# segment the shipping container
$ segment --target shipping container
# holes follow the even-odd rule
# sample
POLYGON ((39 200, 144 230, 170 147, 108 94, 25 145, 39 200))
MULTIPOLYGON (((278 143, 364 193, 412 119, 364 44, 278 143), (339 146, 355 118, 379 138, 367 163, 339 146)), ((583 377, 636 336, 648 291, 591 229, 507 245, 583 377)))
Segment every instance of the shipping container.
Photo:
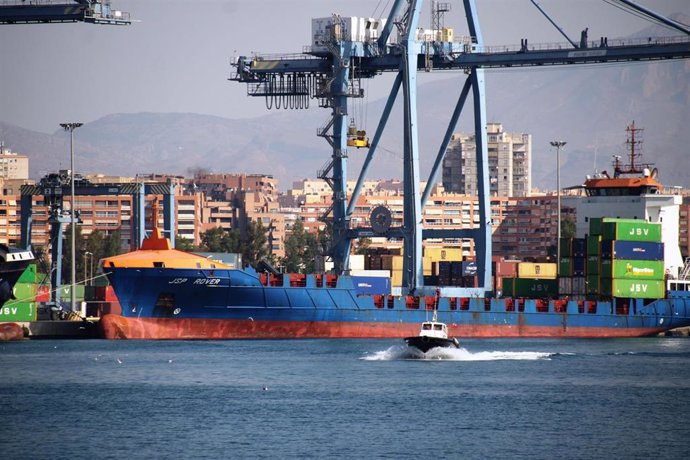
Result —
POLYGON ((603 218, 601 217, 590 217, 589 220, 589 235, 592 236, 599 236, 602 234, 602 230, 603 218))
POLYGON ((386 277, 374 276, 352 276, 351 278, 353 283, 355 292, 358 294, 363 294, 374 295, 379 294, 388 295, 391 291, 391 279, 386 277))
POLYGON ((36 321, 37 312, 36 309, 36 302, 19 301, 15 300, 6 302, 0 309, 0 322, 21 322, 36 321))
POLYGON ((558 279, 558 292, 560 296, 567 295, 572 295, 572 277, 564 276, 560 276, 558 279))
POLYGON ((477 266, 476 262, 462 262, 462 275, 465 277, 472 277, 477 275, 477 266))
POLYGON ((352 254, 349 258, 349 262, 350 270, 364 270, 365 268, 365 258, 364 254, 352 254))
POLYGON ((37 285, 33 283, 21 282, 17 282, 13 288, 13 293, 15 300, 19 301, 32 302, 36 301, 37 285))
POLYGON ((424 256, 430 258, 431 262, 448 261, 463 261, 462 248, 440 247, 424 247, 424 256))
MULTIPOLYGON (((58 293, 61 299, 67 300, 71 300, 71 285, 63 285, 60 289, 58 293)), ((83 285, 75 285, 75 299, 79 301, 84 300, 85 288, 83 285)))
POLYGON ((665 282, 662 280, 638 280, 601 278, 601 292, 605 295, 609 295, 614 297, 629 298, 656 299, 665 297, 665 282))
POLYGON ((584 277, 573 277, 572 284, 572 294, 575 295, 585 295, 586 289, 586 278, 584 277))
POLYGON ((600 266, 601 260, 599 255, 588 255, 586 261, 586 275, 592 275, 600 273, 600 266))
POLYGON ((585 288, 586 295, 595 295, 600 294, 601 290, 601 278, 596 274, 586 276, 586 290, 585 288))
POLYGON ((586 240, 587 242, 587 256, 594 255, 600 255, 601 247, 601 235, 589 235, 586 240))
POLYGON ((402 270, 395 270, 391 271, 391 286, 400 287, 402 286, 402 270))
POLYGON ((382 257, 381 255, 377 254, 373 255, 368 255, 366 261, 365 265, 365 269, 372 270, 383 270, 382 257))
POLYGON ((387 270, 402 270, 403 266, 403 256, 397 255, 382 255, 382 269, 387 270))
POLYGON ((569 277, 573 275, 573 271, 572 258, 568 257, 561 257, 559 264, 559 268, 558 272, 559 276, 565 277, 569 277))
POLYGON ((573 238, 563 238, 565 237, 561 238, 559 242, 560 256, 563 257, 568 258, 572 257, 572 248, 573 238))
POLYGON ((603 259, 601 262, 601 276, 606 278, 627 279, 638 279, 663 280, 665 276, 665 272, 664 261, 611 259, 603 259))
POLYGON ((557 276, 557 265, 554 263, 542 263, 520 262, 518 265, 518 278, 547 279, 555 279, 557 276))
POLYGON ((556 297, 558 294, 558 279, 510 278, 503 278, 503 296, 524 297, 542 298, 549 297, 556 297))
POLYGON ((45 285, 38 285, 37 287, 36 300, 38 302, 46 302, 50 301, 50 290, 49 286, 45 285))
POLYGON ((602 240, 601 253, 602 259, 616 259, 639 260, 664 260, 664 247, 663 243, 651 242, 624 241, 620 240, 614 241, 610 240, 602 240))
POLYGON ((574 257, 572 260, 573 269, 572 267, 572 276, 578 276, 582 277, 586 275, 586 259, 583 255, 583 257, 574 257))
POLYGON ((424 276, 428 276, 433 275, 432 267, 433 265, 432 259, 428 257, 423 257, 422 261, 423 265, 423 274, 424 276))
POLYGON ((23 273, 19 277, 17 282, 24 283, 36 283, 38 278, 36 263, 32 263, 27 266, 23 273))
POLYGON ((647 222, 643 220, 623 219, 617 219, 614 221, 605 220, 602 226, 602 236, 604 240, 613 240, 645 242, 661 242, 661 224, 647 222))
POLYGON ((587 248, 586 244, 586 240, 583 238, 574 238, 572 242, 572 249, 571 253, 573 258, 580 257, 585 257, 587 248))
POLYGON ((498 277, 503 277, 501 278, 510 277, 517 277, 517 271, 518 261, 513 261, 505 260, 503 261, 496 261, 494 266, 493 273, 498 277))

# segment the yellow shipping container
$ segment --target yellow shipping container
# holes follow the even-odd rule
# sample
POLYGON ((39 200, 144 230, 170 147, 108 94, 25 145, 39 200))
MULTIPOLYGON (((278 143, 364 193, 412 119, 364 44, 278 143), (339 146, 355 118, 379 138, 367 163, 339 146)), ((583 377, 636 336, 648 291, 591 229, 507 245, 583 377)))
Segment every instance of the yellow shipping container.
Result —
POLYGON ((426 276, 431 276, 432 274, 432 259, 428 256, 423 258, 423 275, 426 276))
POLYGON ((431 262, 446 261, 462 261, 462 248, 431 247, 427 247, 424 251, 424 255, 429 258, 431 262))
POLYGON ((398 269, 400 270, 393 270, 391 273, 391 286, 399 287, 402 286, 402 269, 398 269))
POLYGON ((518 278, 543 279, 557 279, 557 263, 540 263, 520 262, 518 265, 518 278))

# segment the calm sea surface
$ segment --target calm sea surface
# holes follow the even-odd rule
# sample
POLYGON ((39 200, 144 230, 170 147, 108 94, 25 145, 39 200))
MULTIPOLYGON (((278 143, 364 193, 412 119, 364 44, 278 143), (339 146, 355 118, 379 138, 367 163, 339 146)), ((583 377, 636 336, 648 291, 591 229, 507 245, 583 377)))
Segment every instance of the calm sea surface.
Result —
POLYGON ((392 459, 423 458, 686 458, 690 449, 690 338, 651 338, 616 340, 464 340, 462 348, 424 359, 416 359, 394 340, 340 340, 184 342, 102 341, 30 341, 0 344, 0 459, 258 458, 387 458, 392 459))

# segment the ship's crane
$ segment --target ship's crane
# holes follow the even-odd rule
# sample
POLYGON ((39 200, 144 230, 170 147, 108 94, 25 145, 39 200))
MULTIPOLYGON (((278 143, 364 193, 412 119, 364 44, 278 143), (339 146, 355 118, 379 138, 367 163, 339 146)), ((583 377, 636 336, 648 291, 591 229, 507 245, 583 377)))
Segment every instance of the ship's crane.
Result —
MULTIPOLYGON (((37 185, 24 185, 20 186, 21 202, 21 214, 20 219, 22 247, 29 249, 31 245, 33 202, 34 196, 42 196, 49 215, 52 266, 51 271, 51 300, 55 305, 60 303, 59 294, 62 283, 62 274, 63 236, 65 226, 71 222, 71 212, 75 212, 75 222, 81 223, 74 203, 70 203, 70 210, 65 210, 64 197, 70 195, 72 175, 68 169, 62 171, 44 176, 37 185)), ((142 182, 123 184, 94 184, 79 175, 74 174, 75 196, 111 196, 128 195, 132 197, 131 240, 131 249, 138 249, 145 238, 145 207, 147 195, 163 195, 164 231, 171 236, 172 247, 174 245, 175 211, 174 200, 176 184, 170 182, 163 184, 146 184, 142 182)))
POLYGON ((22 1, 4 2, 0 5, 0 24, 31 24, 77 22, 108 25, 130 25, 132 21, 128 12, 112 9, 110 0, 59 0, 55 2, 44 0, 20 0, 22 1))
MULTIPOLYGON (((587 40, 587 30, 582 31, 579 43, 571 40, 565 45, 530 45, 524 39, 519 47, 495 49, 484 45, 475 0, 462 0, 470 36, 458 40, 442 26, 443 13, 449 9, 449 4, 432 2, 432 20, 441 30, 424 31, 418 27, 423 0, 395 0, 387 18, 344 18, 336 15, 312 20, 312 47, 305 54, 282 57, 259 56, 241 57, 233 64, 236 69, 230 79, 247 84, 248 95, 266 97, 267 108, 308 108, 310 98, 318 98, 320 107, 331 109, 330 121, 317 133, 328 141, 332 148, 331 161, 318 173, 333 189, 331 209, 332 215, 333 241, 330 253, 337 271, 342 272, 347 268, 351 242, 354 238, 380 236, 403 239, 403 292, 433 295, 437 288, 423 286, 422 240, 428 238, 474 239, 480 288, 441 288, 442 295, 459 296, 482 296, 490 289, 491 263, 491 232, 484 73, 485 68, 529 67, 690 58, 690 30, 685 26, 665 18, 628 0, 607 0, 684 33, 684 37, 616 41, 603 38, 594 42, 587 40), (477 229, 421 229, 422 210, 437 179, 445 152, 470 91, 473 95, 478 194, 480 223, 477 229), (392 227, 390 218, 372 212, 370 228, 350 228, 350 218, 359 197, 364 179, 401 88, 403 100, 404 146, 403 156, 404 210, 402 227, 392 227), (441 143, 424 191, 420 190, 416 97, 417 71, 430 70, 462 70, 467 76, 441 143), (363 97, 360 79, 375 77, 383 72, 394 72, 396 77, 349 203, 347 196, 348 99, 363 97), (398 34, 397 42, 391 39, 394 27, 398 34)), ((554 26, 558 27, 543 9, 533 2, 554 26)))

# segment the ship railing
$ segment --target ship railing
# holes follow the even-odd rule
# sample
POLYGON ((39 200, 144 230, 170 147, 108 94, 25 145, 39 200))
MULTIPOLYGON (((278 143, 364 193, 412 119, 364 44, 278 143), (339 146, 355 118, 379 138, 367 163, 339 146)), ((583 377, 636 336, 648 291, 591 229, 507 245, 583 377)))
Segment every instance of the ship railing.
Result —
POLYGON ((687 257, 684 262, 684 265, 679 275, 679 279, 682 280, 686 280, 690 279, 690 257, 687 257))
POLYGON ((669 291, 675 291, 690 292, 690 280, 684 279, 686 280, 680 279, 674 280, 672 279, 667 281, 667 287, 669 291))

